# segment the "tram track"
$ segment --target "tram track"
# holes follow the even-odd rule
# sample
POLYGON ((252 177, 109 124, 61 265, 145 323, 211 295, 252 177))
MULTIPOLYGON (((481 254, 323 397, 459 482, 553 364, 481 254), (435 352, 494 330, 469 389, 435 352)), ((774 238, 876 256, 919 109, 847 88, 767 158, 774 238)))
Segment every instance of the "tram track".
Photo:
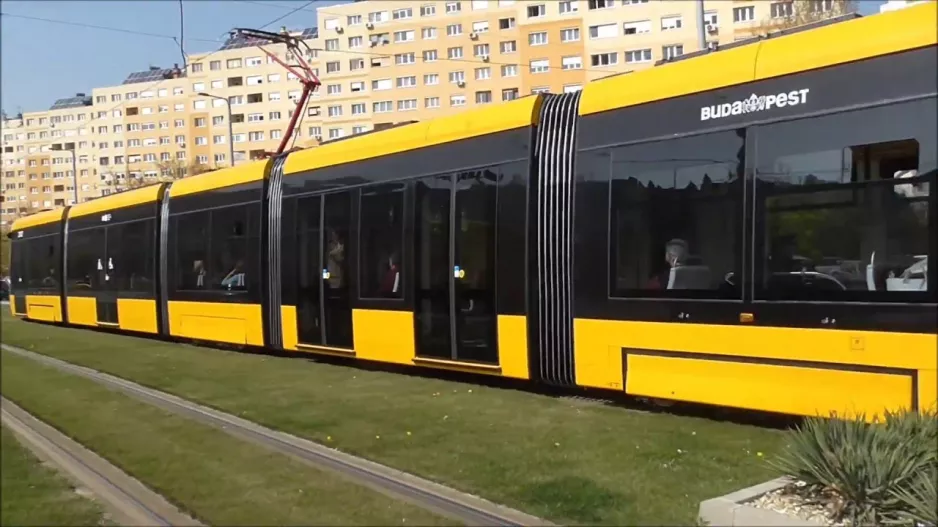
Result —
POLYGON ((168 411, 220 429, 236 437, 289 456, 313 467, 333 471, 356 483, 397 499, 402 500, 467 525, 510 526, 552 525, 547 521, 450 488, 286 433, 271 429, 224 412, 102 372, 2 343, 2 349, 68 373, 75 374, 124 393, 134 398, 168 411))
POLYGON ((159 526, 192 525, 203 525, 180 511, 161 496, 150 489, 109 462, 30 414, 3 396, 0 400, 0 412, 3 424, 31 451, 42 460, 54 466, 77 486, 89 490, 105 508, 113 520, 122 525, 159 526))

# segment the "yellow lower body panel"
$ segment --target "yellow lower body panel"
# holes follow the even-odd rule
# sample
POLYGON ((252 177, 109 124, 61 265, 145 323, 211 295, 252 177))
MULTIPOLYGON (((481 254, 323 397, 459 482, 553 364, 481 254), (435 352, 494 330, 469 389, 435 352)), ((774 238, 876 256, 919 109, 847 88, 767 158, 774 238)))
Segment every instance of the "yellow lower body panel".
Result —
POLYGON ((155 300, 151 299, 118 299, 117 303, 119 327, 123 330, 156 334, 158 331, 157 304, 155 300))
POLYGON ((680 391, 690 400, 731 406, 783 412, 790 411, 805 415, 827 414, 831 411, 841 412, 851 408, 876 410, 867 413, 882 413, 884 408, 909 407, 914 388, 919 408, 935 405, 938 400, 935 377, 938 366, 938 335, 861 331, 639 322, 575 319, 574 324, 574 349, 577 385, 622 390, 632 393, 672 398, 680 391), (655 371, 667 371, 666 366, 675 368, 674 377, 693 368, 694 375, 714 381, 703 381, 706 388, 669 389, 670 382, 652 390, 651 384, 666 380, 655 371), (854 372, 855 367, 907 370, 919 381, 910 385, 912 377, 903 374, 854 372), (746 394, 748 387, 762 384, 774 392, 774 398, 746 394), (629 368, 627 388, 622 359, 626 354, 636 360, 636 370, 629 368), (651 357, 655 351, 680 353, 688 358, 651 357), (798 392, 806 392, 812 401, 788 403, 798 392), (692 360, 694 354, 715 356, 724 360, 692 360), (827 392, 823 385, 827 385, 844 393, 827 392), (825 363, 823 370, 810 363, 825 363), (651 353, 636 359, 643 351, 651 353), (785 367, 775 365, 784 360, 785 367))
POLYGON ((521 379, 529 379, 527 320, 525 315, 498 315, 498 339, 499 359, 503 376, 521 379))
POLYGON ((15 300, 15 296, 11 294, 9 297, 9 303, 10 311, 13 316, 25 316, 25 313, 17 313, 16 311, 15 304, 16 306, 15 300))
POLYGON ((877 373, 778 365, 627 354, 626 394, 636 395, 798 415, 828 415, 832 411, 842 416, 866 415, 869 419, 883 413, 884 407, 893 410, 912 408, 914 384, 912 375, 877 373))
POLYGON ((27 318, 38 321, 55 322, 62 322, 62 314, 61 297, 53 295, 26 295, 26 314, 27 318))
POLYGON ((353 330, 356 356, 364 359, 399 364, 413 364, 415 353, 414 316, 412 312, 404 311, 370 310, 354 309, 353 314, 353 330))
MULTIPOLYGON (((371 361, 408 365, 418 364, 423 366, 505 376, 522 379, 529 379, 526 316, 498 316, 498 340, 500 365, 480 365, 455 361, 420 358, 416 356, 414 321, 414 313, 406 311, 354 309, 352 313, 353 320, 354 356, 371 361)), ((282 306, 281 311, 284 349, 329 353, 346 352, 342 350, 331 350, 325 347, 307 346, 298 343, 296 306, 282 306)))
POLYGON ((97 314, 96 299, 93 297, 71 297, 67 297, 68 315, 68 323, 76 325, 97 326, 97 314))
POLYGON ((227 343, 257 346, 263 346, 263 326, 261 305, 257 304, 216 303, 202 302, 169 301, 168 305, 169 331, 172 336, 227 343))

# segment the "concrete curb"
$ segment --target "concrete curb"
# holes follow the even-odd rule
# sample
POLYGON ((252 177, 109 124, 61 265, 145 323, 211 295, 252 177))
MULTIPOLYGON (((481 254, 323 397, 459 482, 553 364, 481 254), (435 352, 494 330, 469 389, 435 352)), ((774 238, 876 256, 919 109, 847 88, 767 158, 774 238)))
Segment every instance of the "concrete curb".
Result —
POLYGON ((197 526, 203 524, 182 512, 163 497, 103 458, 35 417, 5 398, 0 398, 3 426, 9 428, 20 442, 40 459, 51 464, 78 487, 88 489, 116 522, 121 525, 150 526, 197 526))
POLYGON ((734 527, 738 526, 757 527, 817 527, 823 524, 765 509, 758 508, 747 504, 762 495, 785 487, 793 481, 789 478, 781 477, 722 496, 701 502, 698 514, 698 522, 704 525, 734 527))

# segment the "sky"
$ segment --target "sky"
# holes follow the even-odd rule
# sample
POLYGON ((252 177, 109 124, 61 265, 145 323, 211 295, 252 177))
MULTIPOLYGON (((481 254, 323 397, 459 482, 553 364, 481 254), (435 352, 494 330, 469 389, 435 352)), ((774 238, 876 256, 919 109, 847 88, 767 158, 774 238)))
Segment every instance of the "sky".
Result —
MULTIPOLYGON (((0 106, 7 114, 48 109, 56 99, 69 97, 82 92, 90 94, 93 87, 118 85, 132 72, 145 70, 151 65, 167 68, 183 61, 178 45, 172 39, 143 36, 137 32, 179 36, 179 2, 175 0, 138 1, 80 1, 72 0, 46 1, 4 0, 0 5, 3 14, 19 15, 126 29, 126 33, 5 16, 0 17, 0 106)), ((184 0, 185 50, 193 54, 218 49, 232 27, 259 27, 306 4, 308 0, 247 1, 184 0), (218 44, 190 39, 218 40, 218 44)), ((283 25, 293 28, 316 26, 315 9, 346 2, 336 0, 319 0, 267 28, 276 31, 283 25)))
MULTIPOLYGON (((92 88, 120 84, 130 72, 146 70, 150 66, 170 67, 183 61, 178 45, 172 39, 141 35, 140 32, 171 36, 179 36, 179 2, 174 0, 137 1, 68 1, 4 0, 0 5, 3 15, 16 15, 127 29, 127 33, 7 16, 0 17, 0 107, 8 114, 48 109, 56 99, 70 97, 81 91, 90 95, 92 88)), ((315 9, 346 2, 339 0, 315 0, 310 6, 291 14, 293 10, 304 6, 309 1, 285 0, 268 1, 202 0, 184 0, 185 50, 191 54, 216 50, 232 27, 259 27, 283 15, 290 15, 267 28, 277 30, 282 24, 291 28, 314 27, 316 22, 315 9), (218 40, 217 44, 203 40, 218 40)), ((865 15, 877 13, 882 0, 860 0, 860 12, 865 15)))

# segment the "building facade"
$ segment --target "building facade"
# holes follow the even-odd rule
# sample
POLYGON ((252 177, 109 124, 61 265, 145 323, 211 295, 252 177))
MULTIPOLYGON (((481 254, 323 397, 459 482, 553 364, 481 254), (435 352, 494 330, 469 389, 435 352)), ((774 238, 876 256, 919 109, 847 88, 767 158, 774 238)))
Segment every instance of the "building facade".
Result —
MULTIPOLYGON (((266 50, 289 62, 307 61, 323 82, 302 111, 295 134, 286 145, 307 146, 395 124, 446 115, 479 105, 493 104, 537 92, 573 92, 592 80, 651 67, 657 62, 698 50, 696 3, 653 0, 445 0, 430 1, 384 0, 356 2, 316 9, 317 26, 294 32, 311 48, 301 57, 288 57, 284 45, 265 46, 266 50)), ((31 112, 3 121, 0 221, 6 227, 18 216, 73 203, 76 189, 80 202, 164 177, 176 177, 261 157, 279 146, 303 87, 296 78, 250 42, 232 39, 219 49, 191 56, 186 68, 152 69, 130 74, 121 85, 93 89, 91 93, 59 100, 47 111, 31 112)), ((794 1, 705 0, 705 34, 708 45, 729 43, 758 34, 769 23, 793 17, 794 1)), ((819 13, 835 10, 835 0, 812 0, 798 4, 819 13)))

